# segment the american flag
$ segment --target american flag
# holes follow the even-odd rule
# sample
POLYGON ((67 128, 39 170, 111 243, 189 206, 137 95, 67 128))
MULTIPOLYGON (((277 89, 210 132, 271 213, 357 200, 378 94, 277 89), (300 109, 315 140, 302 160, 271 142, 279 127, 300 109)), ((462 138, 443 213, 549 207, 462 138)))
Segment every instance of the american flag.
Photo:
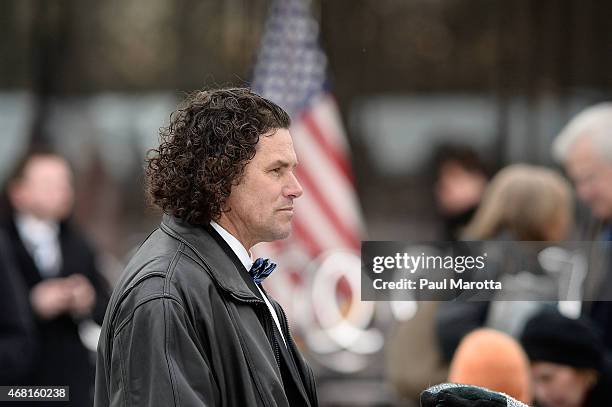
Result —
MULTIPOLYGON (((274 258, 282 269, 291 271, 276 274, 291 275, 293 284, 300 284, 304 271, 317 259, 331 251, 346 250, 357 252, 360 248, 363 227, 349 159, 350 151, 335 100, 329 91, 327 76, 327 59, 319 44, 319 27, 310 10, 310 2, 305 0, 278 0, 273 3, 266 24, 261 47, 254 71, 253 90, 283 107, 292 117, 291 132, 299 162, 296 174, 305 193, 295 201, 295 215, 293 219, 293 233, 289 239, 266 245, 256 249, 258 255, 264 254, 274 258)), ((284 294, 272 288, 282 303, 284 294)), ((278 280, 274 274, 270 279, 270 284, 278 280)), ((285 297, 291 295, 284 289, 285 297)))

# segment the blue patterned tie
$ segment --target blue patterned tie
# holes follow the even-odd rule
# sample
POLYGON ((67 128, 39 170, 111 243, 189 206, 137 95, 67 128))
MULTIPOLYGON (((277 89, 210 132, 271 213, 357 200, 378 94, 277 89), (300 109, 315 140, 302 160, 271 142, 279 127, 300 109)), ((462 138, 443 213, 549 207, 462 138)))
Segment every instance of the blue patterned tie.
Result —
POLYGON ((260 284, 263 280, 271 274, 278 265, 270 260, 271 259, 257 258, 249 271, 249 273, 253 279, 256 284, 260 284))

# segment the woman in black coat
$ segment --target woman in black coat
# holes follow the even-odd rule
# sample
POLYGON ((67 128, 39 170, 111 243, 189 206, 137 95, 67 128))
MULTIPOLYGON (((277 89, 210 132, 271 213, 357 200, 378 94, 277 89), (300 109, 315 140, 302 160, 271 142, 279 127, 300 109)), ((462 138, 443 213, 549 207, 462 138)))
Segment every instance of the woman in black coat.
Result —
POLYGON ((554 309, 545 309, 528 320, 521 337, 521 342, 531 362, 532 379, 536 405, 543 407, 599 407, 612 405, 612 366, 604 348, 600 333, 588 319, 572 319, 564 316, 554 309))

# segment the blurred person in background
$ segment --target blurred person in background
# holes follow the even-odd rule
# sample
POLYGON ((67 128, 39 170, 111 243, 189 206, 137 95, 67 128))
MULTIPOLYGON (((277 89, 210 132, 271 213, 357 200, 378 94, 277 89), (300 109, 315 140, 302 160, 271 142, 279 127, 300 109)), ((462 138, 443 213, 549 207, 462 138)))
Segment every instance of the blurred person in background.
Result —
POLYGON ((434 191, 437 208, 442 218, 444 226, 443 238, 447 241, 457 241, 460 237, 461 230, 470 222, 480 203, 489 178, 489 172, 485 164, 474 150, 467 146, 445 144, 438 147, 434 155, 435 175, 436 179, 434 191))
MULTIPOLYGON (((563 164, 567 173, 575 185, 578 197, 589 206, 593 214, 599 221, 599 228, 590 236, 585 236, 589 241, 594 239, 612 243, 612 102, 606 102, 589 107, 578 114, 564 127, 553 143, 553 154, 557 160, 563 164)), ((607 257, 602 266, 589 271, 585 285, 585 298, 602 300, 584 304, 583 311, 603 330, 604 342, 608 350, 612 350, 612 289, 612 254, 610 248, 611 243, 606 243, 608 252, 607 257)))
POLYGON ((0 385, 19 385, 25 383, 37 351, 35 333, 34 322, 28 302, 28 294, 22 279, 15 267, 12 251, 6 235, 0 230, 0 290, 0 344, 0 385))
MULTIPOLYGON (((436 345, 436 336, 434 322, 440 303, 433 301, 420 302, 413 318, 398 322, 388 337, 386 348, 385 365, 387 379, 399 396, 411 400, 416 400, 424 387, 433 382, 439 382, 445 379, 448 373, 447 362, 436 345), (420 369, 410 369, 405 366, 418 365, 420 369)), ((434 190, 436 205, 444 227, 442 238, 450 243, 458 240, 463 229, 472 218, 482 199, 489 177, 489 170, 476 151, 469 146, 454 144, 442 144, 436 148, 433 158, 433 165, 436 180, 434 190)))
POLYGON ((585 109, 573 118, 561 131, 554 141, 553 146, 553 156, 564 165, 567 173, 575 185, 578 197, 590 207, 594 216, 602 221, 603 227, 601 238, 607 240, 612 240, 612 226, 610 222, 612 218, 612 102, 598 104, 585 109))
POLYGON ((449 368, 448 382, 478 386, 504 393, 526 404, 530 404, 532 400, 531 395, 529 361, 523 349, 517 340, 506 334, 492 329, 482 328, 474 331, 464 337, 454 355, 449 368))
POLYGON ((573 222, 573 203, 570 184, 559 174, 548 168, 524 164, 513 164, 503 169, 494 177, 486 191, 482 204, 472 220, 463 231, 463 237, 472 240, 487 240, 554 241, 565 240, 569 235, 573 222))
MULTIPOLYGON (((483 200, 472 221, 466 226, 463 236, 469 240, 528 241, 555 241, 567 239, 573 224, 573 202, 570 185, 560 174, 548 168, 523 164, 515 164, 502 169, 491 181, 485 193, 483 200)), ((439 342, 446 360, 450 361, 461 339, 472 330, 486 325, 515 336, 519 334, 525 322, 537 309, 538 303, 523 301, 487 301, 478 302, 456 301, 441 303, 436 318, 436 329, 439 342)), ((506 261, 520 261, 521 270, 527 271, 532 278, 547 279, 546 274, 537 261, 537 251, 539 247, 520 248, 508 245, 498 262, 494 263, 495 258, 490 255, 487 264, 488 268, 496 267, 497 278, 503 278, 506 261), (529 249, 535 252, 520 252, 529 249)), ((509 300, 526 297, 524 291, 531 287, 514 286, 509 281, 504 283, 503 294, 512 297, 512 292, 517 295, 509 300)), ((520 283, 520 279, 513 279, 514 284, 520 283)), ((549 281, 545 280, 544 286, 550 286, 549 281)))
POLYGON ((416 312, 410 319, 398 321, 388 335, 385 347, 385 371, 386 379, 400 398, 412 401, 417 400, 423 389, 433 383, 443 382, 447 378, 448 372, 448 365, 444 359, 437 344, 434 322, 440 302, 434 301, 418 301, 416 312), (412 368, 418 365, 418 369, 412 368))
POLYGON ((73 178, 69 164, 63 157, 45 148, 35 148, 28 152, 17 164, 7 183, 6 192, 8 207, 7 212, 1 222, 1 226, 8 236, 15 261, 15 268, 27 288, 29 304, 36 323, 36 337, 39 348, 30 374, 20 384, 70 386, 70 406, 91 406, 95 371, 91 353, 82 342, 79 330, 80 322, 92 318, 101 325, 108 298, 107 284, 97 269, 93 249, 76 227, 69 220, 74 201, 73 178))
POLYGON ((606 355, 600 333, 589 319, 572 319, 564 316, 554 309, 544 309, 528 321, 521 336, 521 342, 531 362, 532 381, 536 405, 540 407, 599 407, 612 405, 612 366, 609 359, 606 355))
POLYGON ((195 92, 172 114, 169 127, 161 131, 159 148, 151 151, 147 161, 148 193, 152 202, 164 211, 162 223, 139 248, 125 270, 113 293, 99 343, 95 407, 144 406, 314 406, 318 404, 313 374, 294 344, 283 309, 259 285, 277 266, 268 259, 252 259, 250 251, 256 243, 284 239, 291 233, 294 201, 303 194, 295 175, 297 160, 289 130, 290 118, 279 106, 243 88, 195 92))

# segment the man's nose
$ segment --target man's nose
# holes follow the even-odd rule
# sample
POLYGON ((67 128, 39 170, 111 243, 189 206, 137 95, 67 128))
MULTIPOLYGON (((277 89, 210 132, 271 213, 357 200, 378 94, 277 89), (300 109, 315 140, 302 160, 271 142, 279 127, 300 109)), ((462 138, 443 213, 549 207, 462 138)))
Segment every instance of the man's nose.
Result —
POLYGON ((303 193, 303 190, 295 174, 291 172, 290 176, 290 180, 287 186, 286 185, 285 195, 293 199, 299 198, 303 193))

